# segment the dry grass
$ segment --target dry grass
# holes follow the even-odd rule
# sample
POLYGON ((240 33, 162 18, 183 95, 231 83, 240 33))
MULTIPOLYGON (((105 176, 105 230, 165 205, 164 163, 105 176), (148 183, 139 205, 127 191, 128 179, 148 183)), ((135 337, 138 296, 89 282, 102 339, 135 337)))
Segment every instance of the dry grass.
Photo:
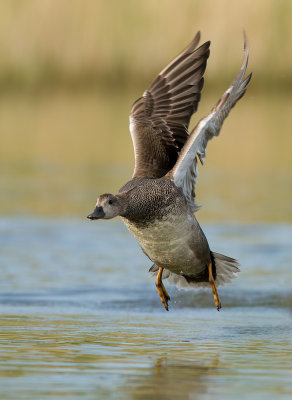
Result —
POLYGON ((12 0, 0 2, 0 83, 3 87, 31 88, 48 87, 63 84, 68 86, 89 87, 103 84, 127 85, 133 82, 140 82, 144 86, 163 65, 189 41, 197 30, 202 30, 202 40, 212 39, 212 53, 207 70, 215 83, 222 75, 227 79, 238 65, 242 49, 242 28, 247 31, 251 49, 251 69, 257 73, 254 85, 286 89, 291 89, 292 54, 291 50, 292 34, 292 3, 288 0, 247 0, 240 2, 229 0, 150 0, 146 1, 128 0, 119 1, 115 0, 12 0))

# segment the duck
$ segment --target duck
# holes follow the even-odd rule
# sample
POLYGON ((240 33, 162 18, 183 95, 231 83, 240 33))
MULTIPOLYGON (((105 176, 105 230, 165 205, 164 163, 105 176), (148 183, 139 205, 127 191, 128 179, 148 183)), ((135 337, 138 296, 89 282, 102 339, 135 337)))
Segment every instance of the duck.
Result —
POLYGON ((246 36, 244 32, 244 51, 242 64, 236 77, 207 116, 203 117, 190 132, 189 129, 190 118, 197 110, 204 82, 204 74, 210 52, 210 40, 199 46, 200 32, 198 32, 188 46, 161 71, 141 97, 133 103, 130 114, 130 129, 135 155, 135 166, 132 178, 120 188, 117 194, 106 193, 99 195, 93 212, 86 217, 91 220, 111 219, 119 216, 136 239, 142 250, 153 264, 149 270, 155 278, 155 284, 163 306, 168 312, 170 297, 164 285, 163 280, 182 289, 211 288, 217 311, 221 310, 221 302, 216 288, 231 281, 239 271, 239 263, 236 259, 210 250, 208 241, 196 217, 199 207, 196 202, 196 187, 199 163, 204 164, 207 144, 214 136, 218 136, 224 121, 233 107, 245 93, 252 74, 245 76, 248 63, 249 52, 246 36))

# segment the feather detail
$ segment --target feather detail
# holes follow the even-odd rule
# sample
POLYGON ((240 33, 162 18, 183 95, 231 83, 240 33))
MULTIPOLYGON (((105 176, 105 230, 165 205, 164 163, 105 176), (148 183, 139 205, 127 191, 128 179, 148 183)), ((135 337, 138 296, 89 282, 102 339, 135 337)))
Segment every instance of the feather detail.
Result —
POLYGON ((214 136, 218 136, 225 119, 238 100, 244 95, 247 86, 251 78, 252 74, 250 74, 244 79, 245 74, 248 62, 248 49, 246 37, 244 34, 244 58, 239 72, 235 79, 227 90, 212 109, 209 115, 199 121, 195 128, 191 132, 190 136, 181 151, 176 163, 168 175, 174 182, 176 186, 181 187, 186 198, 191 207, 196 208, 195 197, 195 186, 197 182, 198 170, 198 159, 203 165, 206 154, 206 148, 208 143, 214 136))
POLYGON ((142 96, 133 104, 130 115, 130 128, 135 154, 135 168, 133 178, 145 177, 150 178, 158 178, 164 176, 174 165, 181 149, 189 136, 188 127, 191 116, 197 109, 204 81, 203 78, 209 53, 210 41, 197 48, 200 38, 199 31, 190 44, 168 66, 164 68, 142 96))

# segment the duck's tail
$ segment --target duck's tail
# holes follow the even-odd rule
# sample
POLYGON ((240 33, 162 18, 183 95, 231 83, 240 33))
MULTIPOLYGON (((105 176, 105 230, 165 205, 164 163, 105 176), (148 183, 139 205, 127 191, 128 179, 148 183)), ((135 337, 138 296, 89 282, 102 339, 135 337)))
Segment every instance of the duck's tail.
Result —
MULTIPOLYGON (((213 270, 215 270, 215 274, 213 273, 215 280, 216 287, 223 286, 231 281, 237 274, 240 271, 239 266, 239 262, 235 259, 215 252, 211 252, 211 258, 213 266, 213 270)), ((210 284, 208 280, 208 274, 205 279, 196 280, 196 278, 192 279, 191 278, 176 274, 164 268, 163 272, 162 279, 167 279, 169 284, 175 285, 177 287, 181 289, 202 288, 209 288, 210 284)), ((155 275, 156 275, 159 268, 154 264, 149 271, 155 275)))
POLYGON ((240 272, 239 266, 240 266, 239 262, 235 259, 215 252, 211 252, 211 253, 213 260, 212 260, 215 265, 216 273, 216 278, 215 280, 216 286, 222 286, 229 282, 236 277, 238 272, 240 272))

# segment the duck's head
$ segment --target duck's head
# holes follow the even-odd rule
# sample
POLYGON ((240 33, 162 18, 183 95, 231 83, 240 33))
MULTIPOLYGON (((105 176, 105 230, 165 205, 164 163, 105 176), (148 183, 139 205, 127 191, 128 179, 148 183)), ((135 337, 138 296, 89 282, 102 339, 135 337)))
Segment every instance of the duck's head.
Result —
POLYGON ((93 212, 87 216, 87 218, 92 220, 101 219, 110 219, 122 214, 123 213, 124 205, 121 196, 117 195, 109 194, 103 194, 98 197, 97 201, 96 206, 93 212))

